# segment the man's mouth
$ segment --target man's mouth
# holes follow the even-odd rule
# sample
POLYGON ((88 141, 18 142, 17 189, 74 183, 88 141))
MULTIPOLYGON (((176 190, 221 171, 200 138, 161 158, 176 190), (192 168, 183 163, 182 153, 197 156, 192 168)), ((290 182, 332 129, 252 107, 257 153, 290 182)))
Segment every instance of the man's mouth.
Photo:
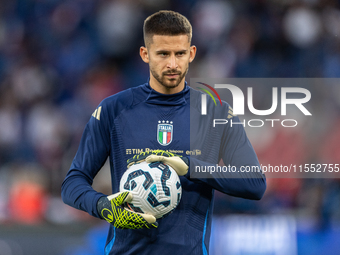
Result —
POLYGON ((165 74, 165 76, 167 76, 169 78, 177 78, 179 75, 179 73, 174 73, 170 74, 165 74))

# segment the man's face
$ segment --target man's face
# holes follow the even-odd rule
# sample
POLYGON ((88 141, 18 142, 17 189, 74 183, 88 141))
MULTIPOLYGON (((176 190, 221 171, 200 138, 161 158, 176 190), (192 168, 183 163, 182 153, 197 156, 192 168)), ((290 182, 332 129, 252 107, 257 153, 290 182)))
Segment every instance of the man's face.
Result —
POLYGON ((168 94, 180 92, 184 88, 185 76, 187 74, 190 62, 194 59, 196 51, 196 47, 190 45, 187 35, 170 36, 160 35, 154 35, 151 43, 149 44, 147 50, 145 47, 141 47, 141 56, 145 63, 149 63, 150 73, 150 84, 152 88, 159 92, 168 94))

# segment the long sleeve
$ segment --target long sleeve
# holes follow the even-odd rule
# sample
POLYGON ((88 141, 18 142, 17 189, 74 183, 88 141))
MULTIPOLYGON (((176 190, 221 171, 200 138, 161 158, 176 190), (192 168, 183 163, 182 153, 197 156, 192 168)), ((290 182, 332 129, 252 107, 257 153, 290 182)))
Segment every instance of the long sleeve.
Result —
MULTIPOLYGON (((262 174, 259 162, 255 152, 248 138, 242 125, 236 125, 226 129, 222 141, 219 153, 220 153, 225 167, 218 168, 217 161, 215 164, 206 162, 192 157, 190 159, 190 172, 187 176, 195 177, 200 181, 212 186, 213 188, 229 195, 250 199, 258 200, 262 198, 266 188, 266 180, 264 174, 262 174), (250 171, 250 169, 256 169, 260 171, 250 171)), ((238 117, 233 117, 234 123, 239 121, 238 117)))
POLYGON ((200 96, 193 94, 192 104, 193 106, 190 113, 190 129, 191 133, 190 140, 190 151, 200 151, 200 154, 190 156, 190 169, 186 177, 195 182, 202 182, 210 186, 215 189, 232 196, 258 200, 261 199, 266 188, 266 181, 265 177, 262 173, 258 159, 255 152, 238 117, 233 115, 231 107, 225 102, 221 105, 215 106, 212 100, 208 100, 208 114, 201 116, 200 107, 200 96), (253 169, 257 168, 258 172, 254 171, 244 171, 247 166, 253 169), (222 161, 227 168, 218 168, 218 164, 222 161), (217 118, 221 124, 214 125, 217 118))
POLYGON ((91 187, 94 178, 105 162, 110 152, 110 132, 107 113, 105 106, 101 104, 96 110, 85 127, 78 150, 64 181, 62 185, 62 198, 65 203, 73 207, 87 212, 91 215, 100 218, 97 211, 96 205, 100 197, 104 196, 104 194, 97 192, 91 187))

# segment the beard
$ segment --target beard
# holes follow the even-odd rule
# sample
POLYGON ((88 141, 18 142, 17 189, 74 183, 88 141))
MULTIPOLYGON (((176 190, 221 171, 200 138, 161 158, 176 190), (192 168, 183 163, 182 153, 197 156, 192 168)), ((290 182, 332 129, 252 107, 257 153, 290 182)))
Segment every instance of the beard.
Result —
POLYGON ((161 73, 161 75, 159 75, 156 71, 151 68, 150 67, 150 71, 154 78, 163 86, 168 89, 175 88, 179 85, 186 75, 188 71, 189 68, 187 67, 185 71, 183 73, 176 70, 169 70, 161 73), (171 74, 176 74, 179 76, 176 78, 167 78, 169 77, 165 76, 171 74))

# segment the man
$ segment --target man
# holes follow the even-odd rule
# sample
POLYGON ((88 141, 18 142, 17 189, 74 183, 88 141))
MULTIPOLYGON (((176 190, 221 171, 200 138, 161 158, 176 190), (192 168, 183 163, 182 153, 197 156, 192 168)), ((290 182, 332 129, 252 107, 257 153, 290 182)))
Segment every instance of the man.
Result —
MULTIPOLYGON (((143 61, 149 64, 150 72, 150 79, 148 83, 119 93, 103 100, 87 124, 77 153, 62 186, 62 196, 65 203, 111 223, 104 254, 208 254, 211 225, 214 189, 233 196, 260 200, 266 187, 265 177, 260 173, 234 173, 212 175, 213 178, 189 178, 193 167, 219 163, 222 158, 225 164, 231 164, 239 169, 243 165, 259 165, 256 155, 241 125, 232 129, 228 126, 212 130, 206 119, 200 117, 200 92, 188 87, 185 80, 189 65, 194 59, 197 47, 191 45, 192 29, 188 20, 178 13, 170 11, 160 11, 148 17, 144 23, 144 35, 145 47, 140 47, 140 54, 143 61), (169 215, 157 221, 153 216, 134 213, 123 208, 122 204, 132 198, 128 192, 118 194, 120 179, 126 169, 126 160, 130 165, 141 160, 154 161, 162 161, 172 166, 180 176, 182 188, 182 198, 177 208, 169 215), (111 170, 112 190, 113 195, 107 196, 92 189, 93 179, 104 163, 109 156, 111 170), (163 140, 157 136, 158 123, 169 123, 173 128, 168 139, 163 140), (196 158, 187 158, 186 152, 193 146, 202 150, 202 154, 196 158), (139 150, 144 150, 140 155, 132 155, 139 150), (167 152, 179 152, 179 156, 167 152), (202 146, 207 146, 208 150, 204 150, 202 146)), ((215 117, 230 112, 229 105, 224 102, 223 107, 212 110, 215 117)), ((212 109, 212 99, 208 103, 208 109, 212 109)), ((238 117, 230 116, 237 121, 238 117)))

